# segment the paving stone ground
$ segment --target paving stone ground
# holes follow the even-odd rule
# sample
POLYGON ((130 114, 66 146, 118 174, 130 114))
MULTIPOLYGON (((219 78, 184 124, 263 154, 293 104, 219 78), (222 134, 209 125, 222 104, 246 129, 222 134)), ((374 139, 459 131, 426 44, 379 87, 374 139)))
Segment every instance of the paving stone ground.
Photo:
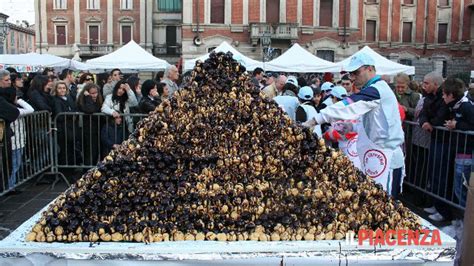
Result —
MULTIPOLYGON (((31 217, 56 198, 61 193, 67 189, 67 184, 62 180, 59 182, 52 188, 51 184, 54 177, 50 178, 45 178, 36 185, 37 179, 35 178, 26 182, 17 188, 18 193, 5 195, 0 198, 0 240, 7 236, 23 223, 31 217)), ((75 180, 81 175, 78 173, 72 173, 68 178, 69 181, 75 180)))

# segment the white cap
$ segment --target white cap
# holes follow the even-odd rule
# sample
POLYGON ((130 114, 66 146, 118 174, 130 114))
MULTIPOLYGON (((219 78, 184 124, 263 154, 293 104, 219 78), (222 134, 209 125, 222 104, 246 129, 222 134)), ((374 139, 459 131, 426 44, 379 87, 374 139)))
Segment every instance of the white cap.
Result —
POLYGON ((341 100, 347 97, 347 91, 344 87, 340 86, 334 86, 329 94, 341 100))
POLYGON ((321 91, 326 92, 331 91, 331 90, 334 86, 334 84, 330 82, 324 82, 321 86, 321 91))
POLYGON ((303 86, 305 87, 300 88, 298 94, 298 98, 300 98, 302 100, 311 100, 313 97, 313 92, 312 88, 308 86, 303 86))
POLYGON ((297 79, 295 76, 288 76, 286 83, 290 83, 294 85, 298 88, 299 87, 297 79))
POLYGON ((348 72, 352 72, 360 68, 360 67, 369 65, 370 66, 374 66, 375 64, 375 62, 373 58, 368 54, 362 51, 358 53, 352 57, 350 62, 346 68, 347 69, 343 69, 348 72))

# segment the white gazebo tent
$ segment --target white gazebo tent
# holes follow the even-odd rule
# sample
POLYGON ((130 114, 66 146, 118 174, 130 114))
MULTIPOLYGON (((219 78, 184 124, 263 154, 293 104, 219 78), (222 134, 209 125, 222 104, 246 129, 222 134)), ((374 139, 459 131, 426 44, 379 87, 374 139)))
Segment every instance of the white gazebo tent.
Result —
POLYGON ((57 56, 49 54, 28 53, 26 54, 6 54, 0 55, 0 64, 9 65, 27 66, 38 67, 49 67, 63 69, 67 68, 75 70, 87 70, 88 68, 87 64, 82 63, 78 61, 57 56))
MULTIPOLYGON (((252 59, 242 54, 228 43, 225 41, 220 44, 220 45, 216 47, 213 51, 218 52, 230 52, 233 54, 233 58, 241 63, 246 69, 251 71, 258 67, 262 67, 262 62, 252 59)), ((193 59, 185 60, 185 71, 187 71, 193 69, 195 65, 196 61, 201 60, 199 61, 204 61, 208 58, 210 53, 209 53, 193 59)))
POLYGON ((335 64, 335 63, 324 60, 314 55, 305 49, 298 44, 296 42, 293 46, 280 56, 266 63, 265 64, 265 70, 268 71, 291 72, 308 73, 338 72, 341 70, 340 66, 335 64))
POLYGON ((136 43, 135 41, 131 40, 127 44, 113 52, 97 58, 87 60, 87 64, 92 72, 111 70, 118 67, 120 70, 125 72, 144 71, 153 71, 166 69, 170 64, 164 60, 158 58, 149 53, 136 43))
POLYGON ((359 53, 363 52, 369 55, 374 59, 375 63, 376 73, 380 75, 395 75, 402 72, 408 75, 415 75, 415 66, 410 66, 404 65, 390 60, 379 54, 366 45, 360 50, 349 57, 337 63, 343 70, 345 69, 351 60, 351 58, 359 53))

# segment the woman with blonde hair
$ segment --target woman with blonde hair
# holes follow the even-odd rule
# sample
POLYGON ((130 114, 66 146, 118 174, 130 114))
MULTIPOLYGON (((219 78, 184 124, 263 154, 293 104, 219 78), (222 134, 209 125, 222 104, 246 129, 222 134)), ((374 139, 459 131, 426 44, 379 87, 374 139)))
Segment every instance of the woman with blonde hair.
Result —
POLYGON ((74 115, 65 114, 63 113, 78 112, 73 98, 69 94, 69 90, 67 84, 63 81, 57 81, 51 91, 51 95, 53 96, 53 120, 56 124, 59 150, 58 159, 60 165, 66 165, 77 164, 78 160, 75 154, 75 140, 74 136, 78 134, 78 132, 73 132, 77 129, 76 124, 76 120, 74 115))
POLYGON ((408 75, 404 73, 398 73, 395 77, 395 93, 397 97, 399 103, 401 107, 405 111, 406 115, 406 120, 413 120, 415 112, 415 108, 420 98, 420 94, 412 90, 409 86, 411 81, 408 75))
POLYGON ((94 83, 87 83, 80 92, 77 100, 78 110, 84 113, 82 121, 83 128, 84 144, 83 150, 84 164, 93 166, 97 163, 100 153, 99 149, 100 145, 100 131, 105 118, 96 114, 101 112, 101 108, 103 103, 103 98, 100 92, 100 87, 94 83))

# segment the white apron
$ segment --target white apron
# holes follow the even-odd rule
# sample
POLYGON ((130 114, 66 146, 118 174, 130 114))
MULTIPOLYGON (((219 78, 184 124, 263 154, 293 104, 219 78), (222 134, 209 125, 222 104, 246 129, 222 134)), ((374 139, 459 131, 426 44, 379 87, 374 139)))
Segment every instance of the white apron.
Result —
POLYGON ((354 165, 356 167, 361 170, 362 170, 360 160, 358 155, 357 148, 358 137, 356 134, 356 136, 348 140, 343 140, 339 141, 339 147, 342 152, 347 156, 354 165))
POLYGON ((361 164, 363 172, 377 183, 381 184, 384 190, 389 194, 391 194, 392 186, 392 169, 390 169, 391 159, 393 154, 393 150, 384 149, 380 147, 371 141, 368 137, 362 124, 363 123, 358 123, 357 129, 358 137, 357 146, 357 150, 361 164))

